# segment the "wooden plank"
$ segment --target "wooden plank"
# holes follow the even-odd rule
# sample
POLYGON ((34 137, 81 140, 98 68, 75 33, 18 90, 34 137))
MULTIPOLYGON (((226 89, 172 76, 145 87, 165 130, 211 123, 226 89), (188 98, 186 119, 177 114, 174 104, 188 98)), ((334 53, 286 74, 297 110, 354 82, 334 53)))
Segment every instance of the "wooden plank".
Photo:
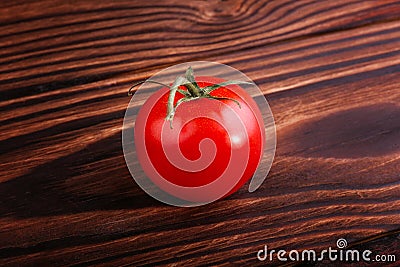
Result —
POLYGON ((257 265, 256 252, 266 244, 272 248, 298 249, 334 247, 337 238, 345 238, 352 243, 369 236, 400 228, 400 169, 399 138, 400 26, 398 1, 316 1, 229 2, 229 9, 219 3, 141 2, 99 2, 96 7, 89 1, 75 5, 53 1, 32 2, 24 4, 2 4, 0 78, 1 87, 0 162, 0 261, 1 265, 42 264, 61 265, 91 263, 147 265, 171 264, 188 265, 233 263, 252 266, 257 265), (251 194, 244 188, 229 198, 203 207, 185 209, 166 206, 150 198, 133 183, 123 159, 120 133, 124 111, 129 100, 126 94, 128 84, 146 77, 167 65, 194 59, 212 60, 232 65, 254 79, 266 95, 276 119, 278 134, 277 156, 268 179, 259 190, 251 194))
POLYGON ((145 1, 128 1, 114 2, 98 1, 95 8, 92 1, 82 1, 79 5, 53 1, 34 2, 7 8, 2 16, 0 62, 0 71, 1 89, 7 98, 13 98, 17 87, 20 94, 29 95, 72 85, 102 80, 129 71, 136 73, 151 69, 169 65, 173 63, 202 58, 212 58, 219 55, 294 38, 373 23, 397 19, 400 13, 400 5, 398 1, 303 1, 232 1, 222 6, 218 0, 202 5, 196 2, 145 1), (38 12, 33 14, 29 10, 38 12))

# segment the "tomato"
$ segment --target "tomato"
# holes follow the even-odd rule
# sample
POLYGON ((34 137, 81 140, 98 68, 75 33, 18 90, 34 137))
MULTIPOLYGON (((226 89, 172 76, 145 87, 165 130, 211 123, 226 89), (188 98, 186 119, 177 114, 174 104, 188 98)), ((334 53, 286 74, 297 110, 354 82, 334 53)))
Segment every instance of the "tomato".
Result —
POLYGON ((234 84, 229 84, 215 88, 207 94, 200 88, 209 88, 214 85, 223 84, 225 80, 215 77, 193 77, 192 84, 198 88, 197 95, 191 95, 190 86, 180 85, 176 94, 171 96, 171 90, 168 86, 158 90, 145 101, 138 114, 135 122, 134 135, 138 160, 144 172, 151 181, 166 193, 184 200, 195 202, 209 202, 219 198, 225 197, 235 192, 252 177, 260 162, 265 138, 263 119, 257 105, 241 86, 234 84), (170 109, 173 104, 176 108, 175 112, 170 109))

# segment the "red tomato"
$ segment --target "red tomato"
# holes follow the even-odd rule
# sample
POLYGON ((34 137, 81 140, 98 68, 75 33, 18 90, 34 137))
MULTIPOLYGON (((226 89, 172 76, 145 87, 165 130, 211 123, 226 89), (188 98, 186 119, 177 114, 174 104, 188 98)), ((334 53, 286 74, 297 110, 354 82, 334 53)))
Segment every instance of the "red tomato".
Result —
MULTIPOLYGON (((209 95, 216 97, 222 97, 231 99, 217 99, 201 98, 181 104, 177 109, 172 122, 172 129, 166 120, 167 106, 170 89, 165 87, 158 91, 148 98, 140 110, 136 119, 134 132, 136 149, 139 162, 147 176, 156 185, 164 191, 178 198, 195 202, 205 202, 230 195, 236 191, 252 177, 260 162, 265 138, 263 119, 257 105, 244 89, 237 85, 228 85, 214 90, 209 95)), ((211 77, 195 77, 197 83, 201 88, 226 81, 219 78, 211 77)), ((185 96, 177 92, 174 103, 185 96)), ((185 90, 184 85, 178 89, 185 90)))

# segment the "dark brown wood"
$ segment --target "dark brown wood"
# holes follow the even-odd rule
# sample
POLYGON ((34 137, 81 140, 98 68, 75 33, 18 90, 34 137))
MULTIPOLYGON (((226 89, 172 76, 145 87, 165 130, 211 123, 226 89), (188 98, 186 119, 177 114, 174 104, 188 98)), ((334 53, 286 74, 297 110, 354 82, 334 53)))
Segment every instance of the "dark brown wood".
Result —
MULTIPOLYGON (((321 249, 335 245, 337 238, 346 238, 350 245, 369 246, 368 238, 400 229, 400 19, 400 1, 171 1, 18 1, 0 2, 0 149, 0 266, 31 265, 42 266, 91 264, 102 265, 225 265, 254 266, 267 264, 256 260, 256 252, 266 245, 272 249, 321 249), (148 77, 167 66, 191 60, 206 60, 226 63, 245 73, 259 85, 268 100, 276 120, 278 141, 276 157, 269 176, 260 189, 250 194, 245 188, 226 199, 198 208, 179 208, 167 206, 147 196, 133 181, 125 165, 121 145, 122 118, 129 99, 126 94, 130 84, 148 77)), ((394 235, 384 251, 400 255, 399 243, 394 235)), ((388 240, 382 239, 382 246, 370 245, 378 251, 388 240)))

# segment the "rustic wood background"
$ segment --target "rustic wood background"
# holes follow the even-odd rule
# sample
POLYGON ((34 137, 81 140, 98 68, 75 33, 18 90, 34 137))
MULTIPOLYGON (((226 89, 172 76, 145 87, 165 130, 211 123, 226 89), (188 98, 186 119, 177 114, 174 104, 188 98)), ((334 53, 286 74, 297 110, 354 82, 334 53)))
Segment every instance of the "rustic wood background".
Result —
POLYGON ((15 0, 0 2, 0 149, 0 266, 30 265, 41 266, 101 264, 108 265, 225 265, 254 266, 267 264, 256 260, 256 252, 266 244, 272 249, 334 248, 337 238, 346 238, 349 244, 375 248, 380 244, 400 260, 399 236, 400 216, 400 1, 384 0, 345 0, 323 1, 302 0, 262 1, 252 0, 198 1, 108 1, 15 0), (244 72, 261 87, 275 116, 278 142, 276 158, 267 179, 259 190, 250 194, 245 187, 227 199, 197 208, 179 208, 167 206, 147 196, 133 181, 124 162, 121 145, 122 120, 128 103, 127 90, 130 84, 148 77, 167 66, 192 60, 209 60, 228 64, 244 72))

